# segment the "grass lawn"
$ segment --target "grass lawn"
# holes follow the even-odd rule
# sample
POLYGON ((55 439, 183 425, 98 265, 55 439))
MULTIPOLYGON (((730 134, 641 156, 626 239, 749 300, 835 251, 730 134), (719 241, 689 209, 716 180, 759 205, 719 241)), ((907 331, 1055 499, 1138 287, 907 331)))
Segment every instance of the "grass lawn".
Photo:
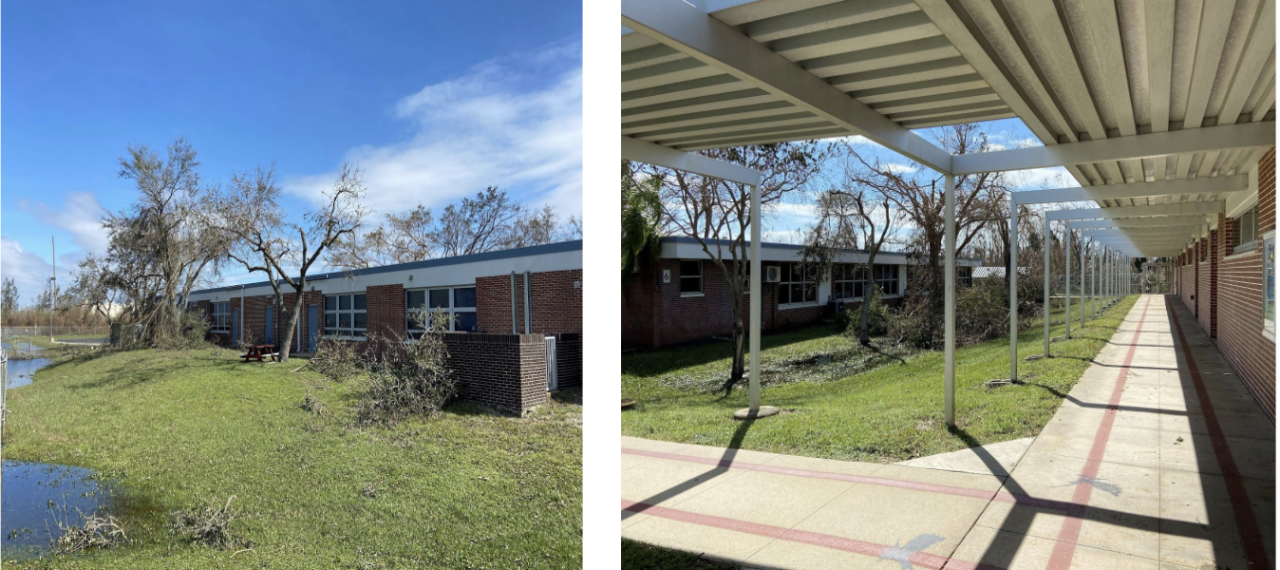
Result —
MULTIPOLYGON (((1138 298, 1130 295, 1080 329, 1078 318, 1073 321, 1072 340, 1052 343, 1053 358, 1019 363, 1020 383, 997 388, 985 388, 986 381, 1008 377, 1008 342, 1002 338, 956 350, 956 433, 946 430, 943 419, 944 358, 941 351, 907 354, 900 360, 868 357, 832 326, 817 326, 763 337, 762 365, 765 371, 761 403, 781 407, 781 415, 752 422, 734 421, 732 411, 748 406, 745 381, 727 395, 720 388, 729 375, 731 343, 718 342, 623 356, 622 398, 638 400, 637 408, 622 413, 622 435, 679 442, 847 460, 890 462, 1037 435, 1138 298)), ((1043 323, 1039 320, 1019 334, 1019 359, 1043 353, 1043 323)), ((1064 336, 1061 311, 1055 312, 1051 337, 1064 336)))
POLYGON ((90 467, 121 483, 128 497, 123 509, 125 527, 134 543, 119 549, 6 564, 4 568, 572 568, 581 567, 581 405, 557 402, 527 418, 499 417, 468 405, 456 405, 435 419, 413 420, 392 428, 354 428, 352 410, 357 382, 334 383, 308 370, 292 373, 301 361, 284 364, 241 364, 233 351, 213 348, 180 352, 142 350, 81 357, 39 371, 34 384, 11 391, 3 458, 90 467), (254 550, 237 554, 184 543, 164 530, 169 511, 224 503, 231 494, 241 513, 235 524, 254 550), (302 410, 299 405, 309 391, 325 405, 323 416, 302 410))

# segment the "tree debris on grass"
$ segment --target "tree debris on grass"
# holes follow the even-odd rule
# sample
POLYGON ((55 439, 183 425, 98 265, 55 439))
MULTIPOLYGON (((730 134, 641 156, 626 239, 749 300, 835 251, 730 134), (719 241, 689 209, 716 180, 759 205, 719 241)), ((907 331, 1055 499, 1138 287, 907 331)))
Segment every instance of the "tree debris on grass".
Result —
POLYGON ((185 540, 218 549, 247 549, 253 546, 253 542, 233 533, 231 526, 237 514, 230 509, 232 501, 236 498, 233 494, 221 508, 207 506, 200 510, 176 510, 171 512, 168 527, 171 533, 185 540))
POLYGON ((107 548, 128 543, 129 539, 119 522, 114 516, 96 513, 83 517, 82 524, 72 524, 61 521, 57 521, 59 536, 53 540, 53 553, 58 554, 69 554, 97 548, 107 548))

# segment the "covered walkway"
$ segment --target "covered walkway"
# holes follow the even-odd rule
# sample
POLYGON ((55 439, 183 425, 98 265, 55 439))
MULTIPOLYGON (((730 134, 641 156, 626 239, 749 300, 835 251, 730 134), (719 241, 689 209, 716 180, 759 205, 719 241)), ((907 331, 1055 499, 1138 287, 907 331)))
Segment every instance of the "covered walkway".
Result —
MULTIPOLYGON (((622 537, 738 562, 753 568, 975 568, 1008 569, 1083 568, 1273 568, 1275 559, 1274 425, 1185 307, 1173 297, 1143 296, 1047 425, 1006 476, 991 457, 993 475, 905 466, 847 462, 622 438, 622 537)), ((738 440, 751 430, 752 420, 741 423, 738 440)))

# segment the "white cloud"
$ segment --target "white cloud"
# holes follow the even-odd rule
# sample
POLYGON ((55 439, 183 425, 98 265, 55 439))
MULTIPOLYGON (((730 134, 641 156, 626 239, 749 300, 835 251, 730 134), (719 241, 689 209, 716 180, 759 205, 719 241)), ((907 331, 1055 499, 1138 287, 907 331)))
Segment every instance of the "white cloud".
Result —
POLYGON ((1055 188, 1078 187, 1079 184, 1064 167, 1051 167, 1009 172, 1007 176, 1011 187, 1021 190, 1028 189, 1038 189, 1055 188))
POLYGON ((42 202, 18 201, 20 209, 35 216, 40 222, 48 226, 66 231, 71 234, 76 244, 86 250, 101 253, 105 252, 109 243, 109 235, 102 226, 102 219, 106 212, 92 192, 71 191, 67 193, 64 203, 57 207, 42 202))
MULTIPOLYGON (((20 304, 24 305, 34 302, 39 293, 47 288, 52 269, 48 261, 38 255, 24 250, 18 242, 6 237, 0 237, 0 278, 13 279, 19 291, 20 304)), ((82 253, 76 252, 59 256, 58 275, 59 290, 64 290, 71 284, 71 275, 76 263, 83 257, 82 253)))
MULTIPOLYGON (((362 146, 349 150, 345 159, 362 167, 369 192, 366 204, 381 213, 402 211, 420 202, 429 207, 445 205, 490 186, 524 189, 516 198, 531 205, 552 204, 562 216, 582 214, 582 73, 579 42, 552 46, 536 52, 505 57, 480 63, 460 77, 428 86, 400 100, 393 109, 397 117, 414 122, 417 131, 410 140, 385 146, 362 146)), ((286 179, 287 190, 313 201, 334 181, 334 172, 286 179)))

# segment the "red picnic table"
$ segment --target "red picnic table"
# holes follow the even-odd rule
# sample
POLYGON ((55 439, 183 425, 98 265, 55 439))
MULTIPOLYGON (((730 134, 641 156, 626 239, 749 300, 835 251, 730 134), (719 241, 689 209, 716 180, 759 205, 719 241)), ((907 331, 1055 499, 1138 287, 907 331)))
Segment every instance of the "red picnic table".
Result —
POLYGON ((264 358, 269 358, 273 361, 278 361, 278 353, 274 352, 274 344, 261 344, 259 345, 251 345, 247 347, 247 352, 241 355, 245 362, 249 362, 256 359, 257 362, 263 362, 264 358))

